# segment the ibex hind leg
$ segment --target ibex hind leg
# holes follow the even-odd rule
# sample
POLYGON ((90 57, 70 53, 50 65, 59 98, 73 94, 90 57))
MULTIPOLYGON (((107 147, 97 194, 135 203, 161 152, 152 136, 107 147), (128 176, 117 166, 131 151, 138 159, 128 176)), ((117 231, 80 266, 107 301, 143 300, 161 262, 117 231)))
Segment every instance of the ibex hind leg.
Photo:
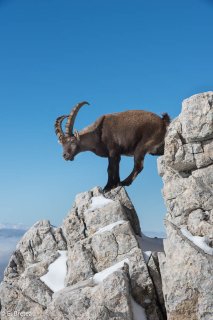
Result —
POLYGON ((142 160, 137 160, 134 165, 134 167, 131 173, 130 174, 125 180, 121 181, 120 185, 124 186, 128 186, 132 184, 132 183, 140 172, 143 170, 143 165, 144 159, 140 159, 142 160))
POLYGON ((127 186, 131 185, 131 184, 135 179, 139 173, 143 170, 144 158, 145 154, 143 155, 139 156, 141 157, 134 158, 134 167, 132 171, 128 177, 120 183, 123 186, 127 186))
POLYGON ((134 153, 134 166, 132 171, 128 177, 124 180, 121 183, 122 186, 129 186, 134 181, 137 176, 143 169, 144 162, 144 158, 146 154, 149 149, 149 145, 144 143, 142 140, 137 146, 134 153))

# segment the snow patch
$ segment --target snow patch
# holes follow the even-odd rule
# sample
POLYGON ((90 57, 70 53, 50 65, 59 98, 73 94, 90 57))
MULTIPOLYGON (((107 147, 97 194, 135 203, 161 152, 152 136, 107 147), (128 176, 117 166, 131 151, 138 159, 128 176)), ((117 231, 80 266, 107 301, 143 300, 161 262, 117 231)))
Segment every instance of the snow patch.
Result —
POLYGON ((95 274, 93 277, 94 282, 97 284, 101 283, 102 281, 110 275, 117 270, 122 268, 124 266, 124 262, 125 263, 129 264, 129 259, 127 258, 123 260, 108 268, 100 272, 95 274))
POLYGON ((131 297, 131 301, 133 316, 133 320, 147 320, 146 314, 144 308, 141 306, 131 297))
POLYGON ((93 211, 93 210, 101 208, 105 206, 110 203, 114 202, 113 200, 105 198, 102 194, 101 196, 92 197, 91 200, 92 201, 89 207, 89 210, 87 211, 93 211))
POLYGON ((147 264, 149 260, 152 253, 151 251, 144 251, 143 253, 142 251, 144 259, 146 263, 147 264))
POLYGON ((118 225, 122 224, 126 222, 125 220, 120 220, 118 221, 113 223, 101 228, 93 234, 98 234, 103 232, 112 230, 116 225, 118 225))
POLYGON ((67 264, 66 266, 67 258, 67 251, 63 250, 64 251, 60 250, 58 251, 60 255, 54 262, 50 264, 48 268, 48 272, 40 278, 42 282, 43 282, 54 292, 56 292, 64 288, 65 287, 64 283, 67 271, 67 264))
POLYGON ((203 236, 194 236, 186 229, 188 228, 181 228, 181 230, 182 234, 192 242, 198 247, 201 248, 204 252, 208 254, 213 255, 213 247, 212 249, 209 245, 209 239, 207 237, 203 236))

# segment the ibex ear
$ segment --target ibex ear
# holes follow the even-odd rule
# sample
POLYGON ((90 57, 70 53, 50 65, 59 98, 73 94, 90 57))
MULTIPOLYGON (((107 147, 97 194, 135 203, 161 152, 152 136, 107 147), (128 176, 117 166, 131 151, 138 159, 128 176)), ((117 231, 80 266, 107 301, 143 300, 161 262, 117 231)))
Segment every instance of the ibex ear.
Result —
POLYGON ((74 135, 79 142, 80 140, 80 136, 78 131, 76 130, 74 130, 74 135))

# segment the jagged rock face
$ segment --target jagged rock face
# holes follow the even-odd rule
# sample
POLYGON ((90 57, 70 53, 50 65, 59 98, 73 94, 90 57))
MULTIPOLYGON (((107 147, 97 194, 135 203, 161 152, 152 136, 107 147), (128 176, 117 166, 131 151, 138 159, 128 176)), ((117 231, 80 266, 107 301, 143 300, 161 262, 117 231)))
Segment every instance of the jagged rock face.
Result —
POLYGON ((159 158, 158 167, 164 183, 163 194, 168 211, 166 217, 167 238, 164 242, 165 254, 160 254, 160 266, 163 283, 163 291, 169 320, 201 319, 210 320, 213 316, 213 302, 212 298, 213 286, 213 258, 212 254, 213 236, 213 91, 193 96, 183 101, 182 112, 170 125, 165 141, 165 153, 163 157, 159 158))
POLYGON ((104 280, 99 284, 95 285, 92 282, 86 281, 82 284, 78 286, 70 286, 65 289, 62 294, 61 292, 57 293, 48 308, 48 314, 44 316, 44 319, 49 320, 49 319, 53 320, 58 319, 58 320, 69 319, 80 319, 78 320, 91 319, 132 319, 130 292, 128 276, 124 271, 120 270, 115 272, 104 280))
POLYGON ((61 228, 53 228, 48 221, 43 220, 38 222, 23 236, 10 260, 7 268, 4 274, 4 280, 0 286, 0 293, 1 319, 19 319, 29 316, 28 314, 35 315, 35 318, 42 319, 43 311, 50 302, 52 298, 52 291, 39 279, 46 271, 48 267, 58 256, 58 250, 63 250, 67 248, 66 242, 62 234, 61 228))
POLYGON ((5 272, 4 280, 0 287, 0 300, 1 320, 22 319, 29 311, 31 317, 37 320, 51 319, 92 320, 122 319, 129 320, 145 319, 152 320, 165 319, 165 311, 157 255, 153 253, 145 262, 141 247, 145 238, 141 234, 138 218, 133 206, 124 189, 120 187, 105 194, 99 188, 77 195, 74 205, 60 228, 53 228, 48 221, 41 221, 37 223, 27 232, 19 243, 17 249, 13 255, 5 272), (57 279, 65 265, 66 270, 63 280, 63 284, 57 279), (66 255, 66 263, 64 259, 66 255))

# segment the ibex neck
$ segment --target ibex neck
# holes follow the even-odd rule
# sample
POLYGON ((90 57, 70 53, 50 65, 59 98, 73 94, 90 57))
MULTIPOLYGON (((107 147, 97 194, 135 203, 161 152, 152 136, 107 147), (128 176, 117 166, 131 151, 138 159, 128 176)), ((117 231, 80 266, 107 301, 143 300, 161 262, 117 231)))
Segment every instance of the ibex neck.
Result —
POLYGON ((94 132, 89 132, 87 133, 79 133, 80 139, 80 147, 81 151, 90 151, 95 152, 96 146, 97 141, 98 143, 98 138, 96 133, 94 132))

